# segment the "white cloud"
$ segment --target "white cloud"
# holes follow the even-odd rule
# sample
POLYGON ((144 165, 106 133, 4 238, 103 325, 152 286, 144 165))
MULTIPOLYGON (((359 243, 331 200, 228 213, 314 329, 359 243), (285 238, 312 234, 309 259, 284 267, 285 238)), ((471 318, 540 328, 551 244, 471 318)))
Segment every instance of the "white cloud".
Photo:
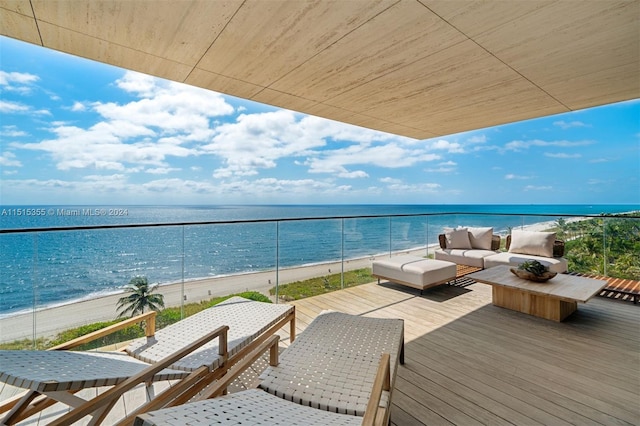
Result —
POLYGON ((555 121, 552 125, 559 127, 564 130, 571 129, 569 128, 584 127, 592 127, 580 121, 575 121, 567 122, 563 120, 559 120, 561 121, 555 121))
POLYGON ((321 147, 326 144, 312 117, 307 117, 297 120, 298 116, 292 112, 284 110, 254 114, 242 114, 237 117, 236 122, 223 124, 215 129, 215 134, 209 144, 203 146, 201 150, 222 157, 226 166, 215 171, 215 176, 219 177, 256 175, 258 169, 265 169, 274 168, 278 159, 285 157, 306 155, 311 148, 321 147))
POLYGON ((473 144, 486 143, 488 139, 487 139, 486 135, 475 135, 467 139, 468 142, 473 144))
POLYGON ((0 164, 4 167, 22 167, 22 163, 18 160, 16 160, 16 155, 11 152, 5 152, 0 155, 0 164))
POLYGON ((591 145, 595 143, 594 141, 575 141, 575 142, 563 140, 553 141, 534 140, 524 141, 517 140, 507 143, 503 148, 508 151, 520 151, 528 149, 532 147, 547 147, 551 146, 558 147, 568 147, 570 148, 575 147, 586 146, 591 145))
POLYGON ((35 75, 27 73, 11 72, 0 71, 0 86, 7 86, 12 83, 23 84, 27 84, 34 83, 39 80, 39 77, 35 75))
POLYGON ((440 184, 434 183, 418 183, 414 184, 396 183, 392 183, 387 186, 387 189, 392 193, 428 193, 430 194, 437 193, 441 186, 440 184))
POLYGON ((606 181, 597 179, 589 179, 587 182, 588 185, 599 185, 605 183, 606 183, 606 181))
POLYGON ((510 180, 524 180, 531 179, 534 177, 530 176, 526 176, 511 174, 507 174, 506 176, 505 174, 505 179, 510 180))
POLYGON ((330 173, 342 178, 356 178, 367 177, 368 173, 362 170, 348 170, 348 166, 357 164, 364 165, 371 164, 386 167, 399 167, 426 159, 422 150, 411 150, 399 145, 404 144, 413 144, 414 140, 345 124, 312 116, 306 116, 285 110, 253 114, 242 114, 238 116, 236 122, 223 124, 218 127, 211 143, 201 148, 207 152, 217 155, 223 159, 225 166, 214 171, 214 177, 223 178, 234 176, 249 176, 257 174, 260 169, 275 168, 281 158, 292 158, 295 164, 309 166, 309 173, 330 173), (306 157, 305 161, 295 160, 306 157), (334 145, 342 148, 332 149, 334 145))
POLYGON ((424 171, 428 173, 448 173, 455 172, 457 169, 457 163, 452 161, 445 161, 447 162, 442 162, 438 164, 438 167, 425 169, 424 171))
POLYGON ((557 153, 545 153, 544 155, 551 158, 570 159, 581 158, 582 156, 581 154, 577 154, 557 153))
POLYGON ((146 173, 151 174, 159 174, 157 175, 163 174, 167 174, 173 172, 182 170, 179 168, 163 167, 159 167, 157 168, 150 168, 145 170, 146 173))
POLYGON ((354 178, 366 178, 370 176, 365 172, 360 170, 357 171, 354 171, 350 172, 346 171, 338 173, 338 177, 351 179, 354 178))
MULTIPOLYGON (((95 102, 89 105, 102 116, 102 120, 87 128, 72 126, 62 122, 54 122, 49 129, 56 137, 35 143, 11 144, 16 148, 47 152, 52 156, 59 170, 90 168, 101 170, 125 171, 125 163, 137 166, 128 170, 141 170, 139 166, 155 166, 159 171, 168 168, 167 157, 183 157, 201 155, 201 150, 188 144, 207 142, 215 132, 209 127, 209 118, 233 112, 233 107, 227 103, 221 95, 192 87, 158 79, 127 71, 123 78, 117 82, 119 87, 146 98, 124 104, 95 102)), ((77 102, 75 108, 80 109, 77 102)))
POLYGON ((29 111, 30 107, 27 106, 20 103, 6 101, 0 100, 0 113, 20 113, 29 111))
POLYGON ((2 126, 2 130, 0 130, 0 136, 9 137, 19 137, 28 136, 28 133, 24 131, 20 130, 18 130, 17 126, 13 125, 2 126))
POLYGON ((552 189, 552 187, 550 186, 540 186, 528 185, 528 186, 523 187, 524 191, 547 191, 552 189))
POLYGON ((456 142, 451 142, 441 139, 437 141, 430 144, 429 148, 433 150, 441 150, 446 151, 449 153, 464 153, 464 149, 463 149, 462 145, 456 142))
POLYGON ((593 164, 598 163, 606 163, 612 161, 611 159, 603 158, 596 158, 598 159, 593 159, 588 162, 593 164))
POLYGON ((32 92, 34 82, 35 84, 39 79, 39 77, 35 75, 27 73, 11 72, 0 71, 0 86, 3 90, 20 94, 21 95, 26 95, 32 92))
POLYGON ((399 179, 390 177, 383 177, 385 178, 380 178, 379 181, 383 183, 394 184, 401 184, 403 180, 399 179))
POLYGON ((84 111, 86 110, 86 106, 81 102, 76 101, 71 108, 71 111, 78 112, 84 111))
POLYGON ((310 166, 309 173, 341 173, 345 171, 345 166, 354 165, 370 165, 385 168, 394 168, 409 167, 422 162, 434 161, 440 159, 440 155, 427 152, 425 149, 418 148, 414 149, 403 146, 396 142, 390 142, 383 145, 353 145, 346 148, 319 152, 313 157, 308 158, 306 164, 310 166))

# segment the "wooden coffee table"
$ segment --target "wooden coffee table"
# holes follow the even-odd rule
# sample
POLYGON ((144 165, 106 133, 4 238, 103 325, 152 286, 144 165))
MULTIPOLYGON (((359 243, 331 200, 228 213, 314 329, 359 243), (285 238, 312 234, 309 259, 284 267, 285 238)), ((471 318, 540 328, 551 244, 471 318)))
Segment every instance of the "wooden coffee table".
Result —
POLYGON ((563 320, 577 309, 577 302, 585 303, 591 298, 596 295, 607 285, 607 281, 562 274, 558 274, 547 282, 539 283, 519 278, 510 272, 510 266, 497 266, 470 274, 466 276, 478 282, 492 285, 492 301, 494 305, 558 322, 563 320))

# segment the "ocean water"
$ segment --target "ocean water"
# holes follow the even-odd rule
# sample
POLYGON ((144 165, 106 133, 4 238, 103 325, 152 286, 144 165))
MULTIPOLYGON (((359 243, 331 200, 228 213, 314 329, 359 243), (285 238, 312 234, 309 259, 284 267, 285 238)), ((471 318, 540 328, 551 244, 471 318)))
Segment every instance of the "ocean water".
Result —
POLYGON ((567 215, 593 215, 640 210, 640 206, 624 205, 353 205, 277 206, 0 206, 0 230, 132 224, 157 224, 180 223, 185 225, 130 228, 0 234, 0 317, 37 307, 42 307, 119 291, 133 276, 144 275, 152 282, 167 283, 248 272, 272 270, 276 267, 284 268, 367 256, 437 243, 437 236, 445 226, 491 226, 499 233, 523 225, 556 220, 567 215), (210 225, 194 224, 200 222, 246 221, 259 220, 265 222, 210 225), (347 216, 382 216, 386 215, 418 215, 414 216, 335 219, 347 216), (458 212, 454 215, 418 216, 428 214, 458 212), (498 216, 479 215, 470 213, 492 213, 498 216), (298 218, 317 218, 312 220, 294 220, 298 218))

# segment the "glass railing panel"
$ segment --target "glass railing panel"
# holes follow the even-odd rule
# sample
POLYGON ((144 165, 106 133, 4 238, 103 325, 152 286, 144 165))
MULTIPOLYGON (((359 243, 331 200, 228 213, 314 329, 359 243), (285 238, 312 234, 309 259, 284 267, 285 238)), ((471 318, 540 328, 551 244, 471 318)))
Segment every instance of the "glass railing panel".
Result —
POLYGON ((604 229, 603 236, 603 251, 604 267, 606 275, 621 278, 635 280, 640 280, 640 218, 620 218, 604 217, 603 222, 604 229))
POLYGON ((392 218, 391 223, 391 251, 394 252, 404 251, 422 255, 426 255, 427 221, 426 217, 422 216, 407 216, 403 217, 392 218))
MULTIPOLYGON (((32 234, 3 235, 3 239, 37 235, 34 258, 17 259, 13 267, 25 271, 32 268, 31 289, 27 289, 22 304, 26 304, 29 299, 35 300, 32 310, 25 316, 12 315, 1 320, 3 341, 37 337, 37 348, 44 348, 57 344, 62 337, 59 333, 80 327, 76 334, 81 335, 93 331, 85 325, 101 322, 104 327, 117 319, 121 313, 126 317, 139 313, 141 309, 149 310, 149 306, 143 303, 128 310, 129 303, 118 306, 119 299, 127 294, 122 293, 133 278, 144 277, 150 286, 178 281, 182 275, 180 259, 182 255, 180 227, 144 227, 138 228, 55 231, 32 234)), ((174 304, 181 296, 166 291, 167 287, 161 286, 154 292, 165 295, 165 304, 174 304)), ((73 333, 64 335, 64 341, 74 337, 73 333)), ((135 333, 125 338, 135 337, 135 333)))
POLYGON ((345 257, 348 259, 357 259, 370 257, 383 254, 389 254, 390 248, 390 220, 386 217, 381 218, 356 218, 344 219, 344 235, 345 257))
MULTIPOLYGON (((342 288, 341 277, 343 253, 342 224, 342 219, 313 219, 300 221, 293 220, 289 221, 285 220, 277 222, 278 232, 278 284, 277 295, 280 301, 286 301, 298 298, 310 296, 342 288), (304 282, 312 279, 312 282, 304 282)), ((276 295, 276 288, 270 291, 271 295, 276 295)))
POLYGON ((184 227, 184 263, 185 301, 190 303, 247 291, 257 291, 268 294, 268 289, 276 283, 276 275, 277 235, 275 222, 248 223, 213 225, 188 225, 184 227))
POLYGON ((23 341, 22 345, 35 349, 36 347, 33 311, 40 303, 39 289, 38 260, 37 246, 38 242, 38 233, 30 233, 26 234, 6 234, 0 235, 0 276, 0 343, 5 343, 17 340, 23 341))
POLYGON ((389 234, 389 218, 351 218, 343 220, 344 226, 343 242, 344 248, 344 261, 342 267, 344 274, 342 278, 342 286, 349 287, 375 281, 371 274, 371 260, 377 256, 389 256, 389 249, 390 245, 389 234))
POLYGON ((640 219, 620 217, 597 217, 571 221, 564 232, 566 243, 565 257, 569 260, 569 271, 590 274, 595 274, 627 279, 640 280, 640 223, 640 219))
MULTIPOLYGON (((553 230, 565 243, 565 256, 569 263, 569 271, 639 279, 640 227, 638 218, 489 214, 438 214, 427 215, 363 218, 288 220, 221 224, 135 227, 110 229, 46 231, 0 235, 2 281, 0 288, 0 338, 4 342, 8 334, 12 340, 27 339, 33 347, 45 347, 42 340, 33 346, 34 337, 46 336, 50 341, 59 328, 115 319, 117 298, 112 293, 119 291, 135 276, 145 276, 151 284, 160 283, 159 293, 164 294, 166 306, 179 306, 178 320, 184 316, 183 305, 217 296, 256 290, 276 300, 276 286, 318 277, 321 281, 338 274, 341 287, 355 285, 362 277, 341 273, 369 269, 373 257, 408 252, 424 255, 426 246, 438 248, 438 236, 445 227, 472 226, 490 226, 503 238, 514 229, 553 230), (64 320, 51 320, 49 307, 74 301, 64 320), (97 309, 87 311, 83 300, 100 301, 97 309), (22 315, 19 327, 6 319, 15 317, 21 310, 22 315), (108 312, 99 318, 96 312, 108 312)), ((326 290, 334 290, 334 284, 329 283, 326 290)))

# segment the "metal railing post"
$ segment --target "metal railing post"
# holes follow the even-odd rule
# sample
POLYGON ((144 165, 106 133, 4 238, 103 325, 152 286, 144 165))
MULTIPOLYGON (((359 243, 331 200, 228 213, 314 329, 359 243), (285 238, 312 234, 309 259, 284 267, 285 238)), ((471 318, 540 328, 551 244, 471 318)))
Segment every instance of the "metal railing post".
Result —
POLYGON ((390 258, 392 254, 392 218, 393 217, 389 216, 389 254, 390 258))
POLYGON ((607 271, 608 260, 607 257, 606 236, 606 217, 604 217, 602 223, 602 228, 603 250, 603 272, 604 276, 608 276, 607 271))
POLYGON ((34 233, 33 244, 33 251, 34 249, 33 258, 32 293, 33 312, 32 315, 32 335, 33 349, 37 351, 37 328, 36 324, 37 314, 38 294, 37 290, 38 282, 38 233, 34 233))
POLYGON ((341 289, 344 289, 344 237, 345 239, 344 232, 344 218, 342 218, 341 221, 341 289))
POLYGON ((182 243, 181 241, 182 246, 181 267, 181 298, 180 296, 181 302, 181 316, 180 314, 181 319, 184 319, 184 311, 185 289, 185 227, 183 224, 182 229, 182 243))
POLYGON ((280 303, 279 302, 279 221, 276 221, 276 260, 275 264, 276 268, 275 293, 276 304, 280 303))

